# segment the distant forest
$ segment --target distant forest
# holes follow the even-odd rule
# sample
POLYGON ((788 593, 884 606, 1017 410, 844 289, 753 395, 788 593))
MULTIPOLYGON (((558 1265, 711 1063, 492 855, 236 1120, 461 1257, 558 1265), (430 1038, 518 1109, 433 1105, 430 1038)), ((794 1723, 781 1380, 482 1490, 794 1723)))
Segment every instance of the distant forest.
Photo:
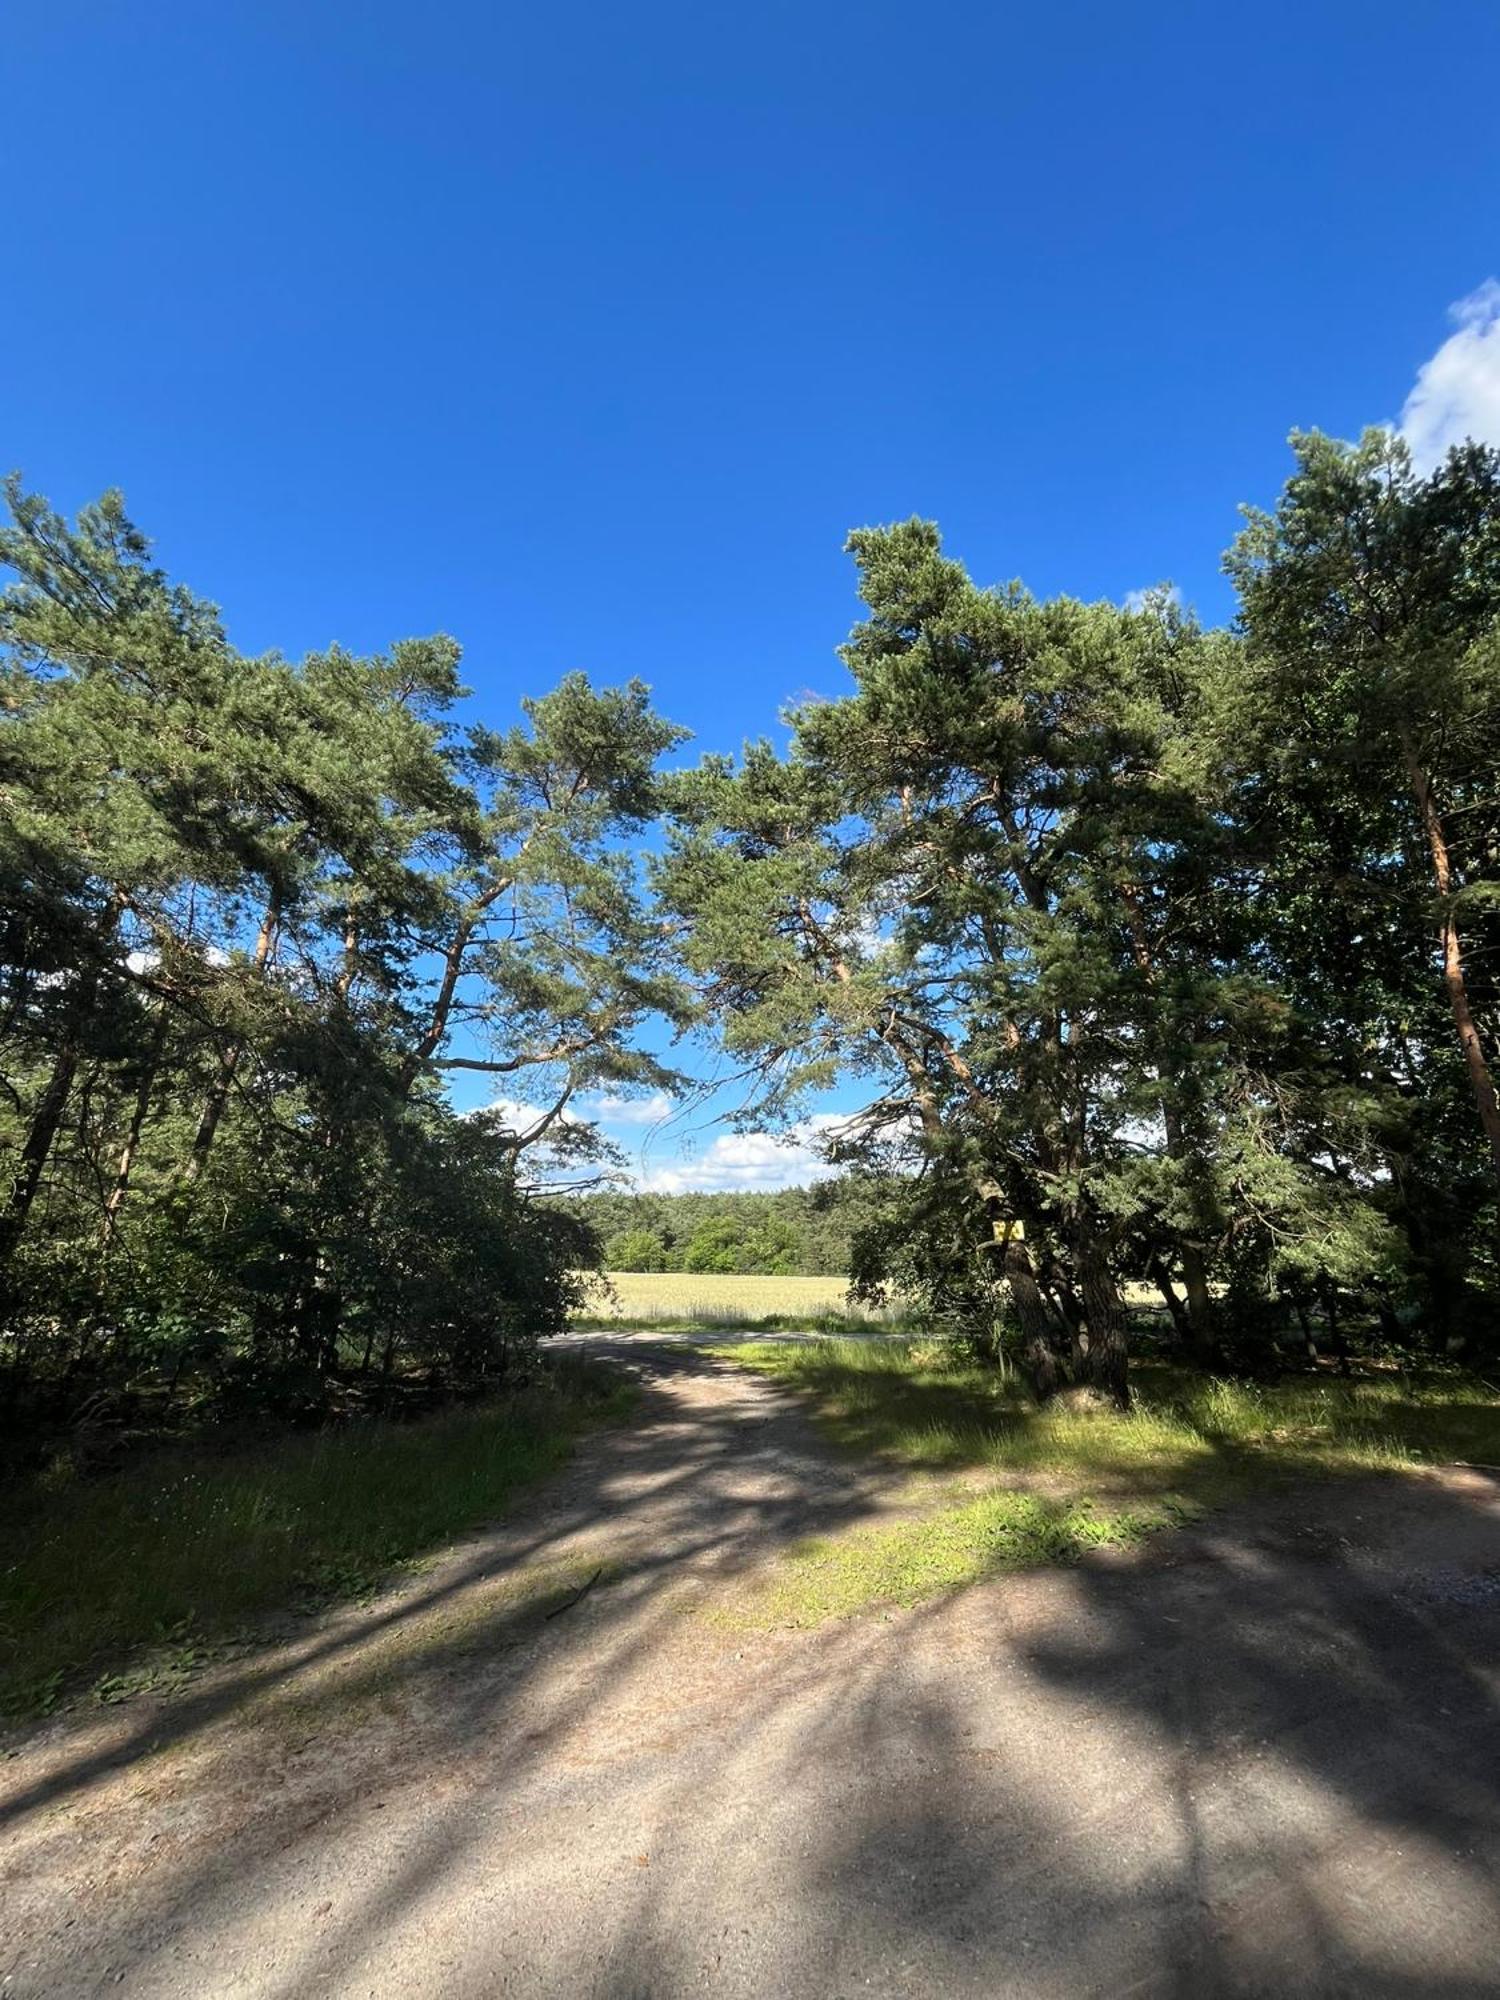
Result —
POLYGON ((792 1275, 848 1275, 855 1233, 870 1216, 871 1190, 864 1176, 848 1181, 827 1181, 780 1191, 664 1194, 600 1192, 568 1204, 602 1241, 605 1269, 614 1271, 792 1275))

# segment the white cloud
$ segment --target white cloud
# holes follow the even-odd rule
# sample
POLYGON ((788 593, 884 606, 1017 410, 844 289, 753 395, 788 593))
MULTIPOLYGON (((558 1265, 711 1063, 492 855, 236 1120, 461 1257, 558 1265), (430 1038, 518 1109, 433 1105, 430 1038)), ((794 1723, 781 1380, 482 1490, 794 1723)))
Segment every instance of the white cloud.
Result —
POLYGON ((878 957, 892 941, 886 930, 876 918, 865 916, 856 923, 853 933, 853 943, 861 958, 868 959, 878 957))
POLYGON ((1178 586, 1169 584, 1158 584, 1128 591, 1123 601, 1125 610, 1136 615, 1160 606, 1180 610, 1183 596, 1178 586))
MULTIPOLYGON (((126 957, 125 963, 129 971, 138 978, 156 970, 160 963, 160 953, 155 947, 143 946, 131 950, 126 957)), ((209 944, 202 954, 204 963, 217 969, 226 969, 231 963, 230 953, 218 945, 209 944)))
POLYGON ((1412 452, 1417 471, 1426 473, 1438 464, 1451 446, 1469 439, 1500 446, 1500 283, 1492 278, 1449 309, 1457 329, 1422 367, 1402 410, 1399 427, 1412 452))
MULTIPOLYGON (((499 1097, 468 1112, 465 1116, 493 1118, 500 1129, 519 1135, 527 1132, 547 1116, 547 1108, 519 1100, 499 1097)), ((570 1108, 565 1107, 556 1122, 575 1125, 582 1122, 570 1108)))
POLYGON ((764 1132, 723 1133, 716 1137, 702 1153, 675 1166, 650 1169, 640 1183, 644 1190, 660 1193, 751 1191, 768 1192, 809 1183, 837 1172, 822 1158, 823 1141, 850 1121, 838 1114, 822 1113, 809 1118, 783 1134, 764 1132))
POLYGON ((612 1094, 603 1095, 595 1099, 579 1099, 580 1110, 590 1119, 613 1126, 649 1126, 660 1122, 672 1114, 675 1102, 667 1092, 658 1090, 643 1098, 627 1098, 612 1094))

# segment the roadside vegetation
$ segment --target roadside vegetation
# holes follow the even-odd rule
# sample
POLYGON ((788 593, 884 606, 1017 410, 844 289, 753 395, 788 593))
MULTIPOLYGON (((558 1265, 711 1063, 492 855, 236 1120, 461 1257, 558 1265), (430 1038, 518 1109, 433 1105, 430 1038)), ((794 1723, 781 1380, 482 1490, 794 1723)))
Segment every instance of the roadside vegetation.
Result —
POLYGON ((234 1446, 163 1448, 92 1476, 66 1461, 4 1488, 5 1552, 0 1574, 0 1712, 13 1717, 44 1712, 76 1694, 106 1702, 188 1678, 227 1645, 251 1638, 268 1617, 361 1595, 443 1543, 496 1519, 523 1489, 563 1462, 581 1430, 627 1416, 635 1390, 615 1372, 571 1357, 548 1365, 510 1395, 404 1422, 356 1421, 315 1432, 263 1435, 234 1446))
POLYGON ((306 1424, 349 1404, 390 1407, 410 1390, 469 1389, 524 1375, 539 1336, 561 1330, 600 1247, 589 1227, 537 1197, 540 1182, 598 1170, 610 1154, 589 1120, 563 1114, 585 1092, 669 1089, 676 1077, 639 1046, 642 1024, 682 1026, 691 1009, 629 846, 658 812, 657 761, 685 734, 655 713, 641 683, 601 689, 574 673, 499 728, 466 714, 458 645, 440 633, 358 657, 337 647, 293 661, 234 650, 217 609, 166 577, 115 493, 67 521, 12 480, 0 549, 0 897, 0 1444, 39 1459, 81 1424, 141 1439, 190 1419, 211 1426, 257 1413, 306 1424), (465 1117, 448 1093, 452 1079, 473 1078, 494 1101, 465 1117))
POLYGON ((584 1303, 579 1271, 847 1276, 859 1301, 903 1308, 1022 1373, 1039 1402, 1073 1385, 1130 1406, 1130 1288, 1151 1288, 1183 1362, 1211 1375, 1255 1373, 1292 1333, 1335 1355, 1365 1337, 1476 1362, 1500 1349, 1500 451, 1468 443, 1421 472, 1398 437, 1373 431, 1355 445, 1306 433, 1275 509, 1252 513, 1228 555, 1237 622, 1205 630, 1166 588, 1121 606, 978 585, 921 519, 851 535, 863 616, 842 648, 848 691, 789 714, 789 740, 668 768, 686 738, 637 682, 602 689, 575 672, 505 722, 472 715, 452 638, 399 639, 378 654, 241 655, 216 608, 167 575, 114 492, 69 520, 12 480, 0 589, 0 1442, 38 1462, 80 1422, 130 1439, 257 1412, 294 1422, 512 1379, 584 1303), (818 1134, 834 1183, 789 1194, 629 1195, 600 1184, 624 1161, 599 1130, 604 1105, 655 1115, 687 1082, 666 1060, 690 1033, 713 1043, 743 1090, 742 1121, 818 1134), (834 1085, 858 1112, 826 1114, 834 1085))
MULTIPOLYGON (((1500 1391, 1456 1368, 1382 1366, 1348 1378, 1303 1373, 1273 1384, 1207 1379, 1170 1363, 1142 1364, 1130 1412, 1056 1402, 1039 1410, 1020 1380, 979 1364, 952 1343, 829 1340, 804 1343, 740 1343, 714 1350, 719 1357, 782 1382, 805 1395, 818 1426, 838 1447, 936 1478, 915 1480, 909 1516, 809 1542, 794 1550, 751 1594, 749 1617, 799 1625, 884 1604, 911 1604, 1003 1571, 1074 1561, 1089 1548, 1131 1544, 1237 1498, 1343 1475, 1454 1462, 1500 1465, 1500 1391)), ((1316 1524, 1317 1504, 1309 1487, 1308 1521, 1316 1524)))

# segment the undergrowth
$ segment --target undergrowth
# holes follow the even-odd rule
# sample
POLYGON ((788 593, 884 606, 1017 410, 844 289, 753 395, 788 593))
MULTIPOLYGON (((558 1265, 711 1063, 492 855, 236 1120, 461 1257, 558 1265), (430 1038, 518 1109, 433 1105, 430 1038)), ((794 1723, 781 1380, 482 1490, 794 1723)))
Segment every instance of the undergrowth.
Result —
POLYGON ((63 1466, 10 1485, 0 1496, 6 1511, 4 1568, 0 1573, 0 1712, 15 1716, 45 1712, 76 1691, 105 1702, 191 1678, 214 1653, 271 1614, 359 1596, 440 1543, 496 1517, 520 1490, 562 1462, 580 1430, 624 1415, 636 1391, 598 1363, 554 1362, 536 1384, 514 1395, 400 1425, 370 1420, 315 1434, 282 1435, 228 1452, 169 1448, 99 1477, 79 1476, 63 1466))

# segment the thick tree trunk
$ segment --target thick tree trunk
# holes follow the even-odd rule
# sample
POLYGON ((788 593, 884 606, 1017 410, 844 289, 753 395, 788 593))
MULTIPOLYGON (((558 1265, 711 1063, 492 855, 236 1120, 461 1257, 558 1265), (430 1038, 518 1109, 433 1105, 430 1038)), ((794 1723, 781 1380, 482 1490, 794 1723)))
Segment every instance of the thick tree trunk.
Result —
POLYGON ((1432 859, 1434 878, 1440 902, 1439 944, 1443 978, 1471 1090, 1489 1148, 1492 1174, 1500 1187, 1500 1104, 1479 1030, 1469 1000, 1459 932, 1452 906, 1453 886, 1450 845, 1432 791, 1429 774, 1408 740, 1402 741, 1407 772, 1432 859))
POLYGON ((1045 1402, 1061 1388, 1062 1380, 1056 1348, 1057 1331, 1037 1280, 1025 1242, 1012 1232, 1006 1239, 1002 1253, 1002 1267, 1022 1331, 1022 1365, 1038 1402, 1045 1402))
POLYGON ((0 1217, 0 1269, 8 1266, 20 1241, 62 1118, 77 1069, 79 1054, 78 1042, 70 1036, 55 1058, 53 1068, 32 1117, 21 1151, 10 1193, 0 1217))
POLYGON ((1188 1342, 1195 1361, 1202 1367, 1211 1368, 1220 1359, 1216 1335, 1214 1303, 1208 1280, 1206 1260, 1199 1246, 1185 1240, 1179 1246, 1185 1292, 1187 1297, 1188 1342))
POLYGON ((1120 1409, 1127 1410, 1131 1407, 1131 1392, 1128 1378, 1128 1348, 1123 1309, 1104 1245, 1090 1232, 1078 1246, 1079 1273, 1088 1330, 1086 1378, 1092 1386, 1108 1394, 1120 1409))
POLYGON ((1073 1336, 1082 1332, 1085 1320, 1083 1305, 1072 1285, 1065 1269, 1054 1259, 1039 1279, 1058 1316, 1073 1336))

